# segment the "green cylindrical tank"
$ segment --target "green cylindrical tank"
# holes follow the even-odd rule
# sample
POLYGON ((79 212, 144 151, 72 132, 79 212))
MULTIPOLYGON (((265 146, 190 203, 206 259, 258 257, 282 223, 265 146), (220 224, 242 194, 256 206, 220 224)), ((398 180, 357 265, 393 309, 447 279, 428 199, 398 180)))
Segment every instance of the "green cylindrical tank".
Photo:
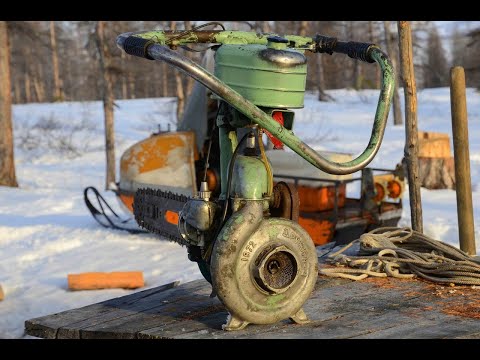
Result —
POLYGON ((246 98, 258 106, 277 108, 303 108, 307 68, 306 58, 302 52, 297 50, 287 49, 286 43, 281 42, 269 41, 268 45, 233 45, 229 44, 221 45, 215 53, 215 75, 246 98))

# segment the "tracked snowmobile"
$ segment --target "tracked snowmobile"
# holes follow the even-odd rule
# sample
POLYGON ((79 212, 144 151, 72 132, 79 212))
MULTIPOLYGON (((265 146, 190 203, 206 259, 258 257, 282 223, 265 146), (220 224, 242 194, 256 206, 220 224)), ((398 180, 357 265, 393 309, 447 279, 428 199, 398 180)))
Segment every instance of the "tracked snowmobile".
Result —
POLYGON ((351 42, 346 43, 324 36, 307 37, 235 31, 195 30, 181 31, 154 31, 122 34, 117 39, 118 46, 128 54, 152 60, 164 61, 198 80, 177 131, 154 134, 129 148, 122 156, 117 194, 122 203, 133 213, 138 224, 149 231, 166 237, 187 247, 189 259, 198 263, 200 270, 230 314, 225 330, 238 330, 250 323, 266 324, 289 318, 298 323, 308 322, 302 306, 313 289, 317 273, 317 258, 314 246, 333 240, 348 242, 373 227, 398 224, 402 207, 403 174, 400 166, 393 170, 366 168, 380 147, 390 107, 394 78, 390 60, 376 45, 351 42), (364 152, 354 160, 350 154, 317 152, 295 136, 293 130, 295 112, 290 109, 303 107, 307 69, 304 51, 319 53, 343 53, 360 60, 378 64, 382 71, 382 86, 370 141, 364 152), (204 68, 173 50, 188 43, 214 43, 214 65, 207 59, 204 68), (346 198, 346 186, 354 182, 361 182, 361 195, 358 199, 346 198), (265 150, 263 134, 267 137, 273 149, 265 150), (351 174, 361 170, 362 176, 354 179, 351 174), (283 150, 284 145, 294 152, 283 150))

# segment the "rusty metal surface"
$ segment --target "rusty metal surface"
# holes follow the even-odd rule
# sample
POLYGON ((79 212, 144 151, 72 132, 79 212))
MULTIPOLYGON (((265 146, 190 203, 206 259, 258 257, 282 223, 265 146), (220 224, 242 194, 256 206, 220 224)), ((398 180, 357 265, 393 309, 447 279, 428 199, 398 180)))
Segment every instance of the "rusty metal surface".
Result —
POLYGON ((294 185, 284 182, 279 182, 274 186, 272 195, 273 197, 273 202, 270 208, 271 215, 274 217, 280 217, 292 220, 293 221, 298 222, 299 216, 299 209, 300 205, 298 192, 294 185))

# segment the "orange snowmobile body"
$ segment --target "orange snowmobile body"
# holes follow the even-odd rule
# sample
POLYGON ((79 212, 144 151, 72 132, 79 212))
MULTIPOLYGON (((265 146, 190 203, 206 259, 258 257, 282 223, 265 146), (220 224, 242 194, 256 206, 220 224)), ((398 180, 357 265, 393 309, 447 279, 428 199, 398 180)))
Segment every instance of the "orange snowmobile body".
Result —
POLYGON ((169 132, 156 134, 135 144, 126 150, 120 159, 120 180, 117 195, 130 212, 133 212, 133 196, 136 190, 143 187, 156 188, 190 196, 196 192, 195 171, 195 162, 198 158, 198 152, 195 145, 195 133, 188 132, 169 132))

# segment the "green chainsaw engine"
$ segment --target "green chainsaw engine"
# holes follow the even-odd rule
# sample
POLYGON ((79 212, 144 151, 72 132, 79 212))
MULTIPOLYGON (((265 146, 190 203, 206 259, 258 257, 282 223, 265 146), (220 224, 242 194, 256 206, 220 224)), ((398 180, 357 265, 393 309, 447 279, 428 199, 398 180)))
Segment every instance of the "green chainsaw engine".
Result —
MULTIPOLYGON (((263 34, 235 31, 157 31, 121 34, 117 40, 119 47, 132 55, 164 61, 188 74, 210 89, 219 103, 216 124, 218 131, 218 149, 210 149, 220 153, 220 194, 214 197, 206 181, 202 181, 198 193, 191 198, 152 189, 138 189, 134 201, 134 214, 139 225, 187 246, 190 260, 197 262, 203 275, 212 285, 213 290, 230 314, 225 330, 240 330, 250 323, 269 324, 289 318, 298 323, 309 321, 302 307, 313 290, 317 279, 318 263, 316 251, 310 236, 298 223, 298 196, 293 187, 281 182, 274 186, 271 165, 265 153, 262 136, 265 131, 277 148, 285 145, 316 167, 331 174, 349 174, 365 167, 373 158, 381 143, 392 96, 393 73, 388 57, 373 44, 339 42, 335 39, 318 35, 314 38, 291 35, 263 34), (337 163, 324 158, 294 135, 292 131, 294 112, 289 109, 303 108, 307 71, 306 50, 318 53, 340 52, 361 60, 378 63, 383 71, 383 83, 371 138, 366 150, 355 159, 346 163, 337 163), (215 69, 213 74, 173 50, 178 46, 195 43, 215 43, 215 69), (179 214, 177 227, 165 216, 173 211, 179 214)), ((208 167, 207 155, 205 174, 208 167)))

